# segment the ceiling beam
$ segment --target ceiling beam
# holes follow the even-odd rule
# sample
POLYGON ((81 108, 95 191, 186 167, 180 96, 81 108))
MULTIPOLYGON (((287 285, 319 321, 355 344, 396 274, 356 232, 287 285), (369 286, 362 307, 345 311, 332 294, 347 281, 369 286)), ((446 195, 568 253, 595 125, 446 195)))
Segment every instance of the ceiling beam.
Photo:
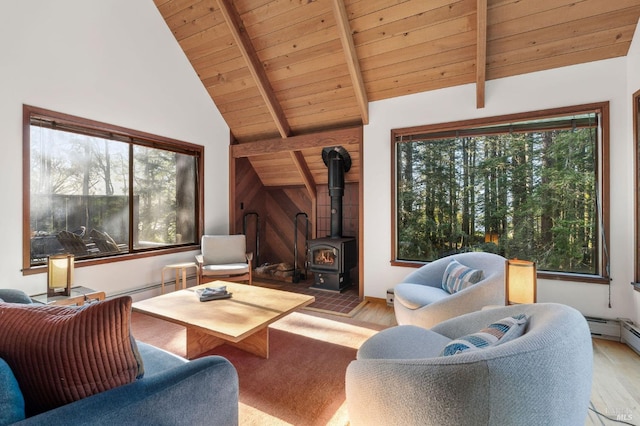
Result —
POLYGON ((231 0, 218 0, 218 4, 231 32, 234 39, 256 83, 258 89, 269 111, 282 138, 286 138, 291 134, 291 130, 283 110, 277 99, 249 36, 248 35, 240 17, 231 0))
POLYGON ((357 144, 362 142, 362 126, 356 126, 347 128, 332 130, 310 134, 292 136, 286 139, 279 138, 238 144, 230 146, 230 151, 233 158, 239 158, 257 156, 266 154, 283 153, 287 153, 291 151, 298 151, 310 148, 322 148, 328 146, 357 144))
POLYGON ((333 10, 336 21, 340 39, 343 49, 350 76, 355 93, 356 99, 361 113, 362 124, 368 124, 369 120, 368 105, 368 99, 362 76, 349 22, 348 16, 346 10, 343 0, 333 0, 333 10))
POLYGON ((484 108, 485 104, 485 91, 486 73, 487 51, 487 0, 477 0, 477 35, 476 58, 476 100, 477 108, 484 108))

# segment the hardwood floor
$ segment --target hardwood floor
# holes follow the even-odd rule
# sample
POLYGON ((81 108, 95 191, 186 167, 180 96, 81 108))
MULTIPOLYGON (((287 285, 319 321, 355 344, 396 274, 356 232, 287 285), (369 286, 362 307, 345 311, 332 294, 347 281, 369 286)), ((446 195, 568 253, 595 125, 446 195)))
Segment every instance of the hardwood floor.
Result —
MULTIPOLYGON (((592 394, 586 426, 599 426, 619 424, 640 425, 640 356, 625 344, 613 341, 601 339, 593 339, 594 361, 592 394), (597 414, 595 410, 602 414, 597 414)), ((396 325, 393 308, 387 306, 385 301, 371 300, 352 318, 363 321, 389 326, 396 325)))
POLYGON ((368 303, 353 316, 354 319, 366 322, 369 322, 386 326, 393 326, 397 325, 395 318, 394 312, 392 307, 387 306, 386 301, 379 299, 374 300, 368 300, 368 303))
POLYGON ((600 339, 593 339, 594 347, 594 375, 590 410, 587 425, 599 425, 622 424, 640 425, 640 356, 625 344, 618 342, 600 339), (614 422, 603 418, 604 416, 621 421, 621 423, 614 422), (597 410, 603 415, 597 415, 593 410, 597 410))

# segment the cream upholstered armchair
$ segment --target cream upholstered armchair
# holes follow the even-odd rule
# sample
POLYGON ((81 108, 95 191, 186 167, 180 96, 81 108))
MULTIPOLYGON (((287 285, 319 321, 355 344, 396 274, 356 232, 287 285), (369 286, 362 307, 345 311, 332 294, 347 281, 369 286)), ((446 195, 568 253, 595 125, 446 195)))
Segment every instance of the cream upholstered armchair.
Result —
POLYGON ((200 281, 202 284, 204 276, 228 281, 247 281, 251 286, 252 282, 252 265, 253 253, 246 253, 246 239, 245 235, 203 235, 201 241, 201 254, 196 256, 200 281))

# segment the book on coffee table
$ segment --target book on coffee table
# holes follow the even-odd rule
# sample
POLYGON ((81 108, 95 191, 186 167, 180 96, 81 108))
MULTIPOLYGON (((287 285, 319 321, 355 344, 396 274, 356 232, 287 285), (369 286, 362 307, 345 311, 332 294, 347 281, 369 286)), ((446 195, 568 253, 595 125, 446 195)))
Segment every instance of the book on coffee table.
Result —
POLYGON ((201 289, 196 290, 196 294, 198 295, 200 301, 202 302, 206 301, 224 299, 229 298, 233 295, 226 290, 226 286, 222 286, 218 287, 213 288, 209 287, 201 289))

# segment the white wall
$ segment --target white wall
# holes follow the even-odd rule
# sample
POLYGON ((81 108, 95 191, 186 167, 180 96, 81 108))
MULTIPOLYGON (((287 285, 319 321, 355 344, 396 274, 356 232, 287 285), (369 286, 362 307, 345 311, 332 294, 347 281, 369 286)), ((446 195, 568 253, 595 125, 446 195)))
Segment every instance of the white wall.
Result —
POLYGON ((486 82, 486 107, 478 110, 475 105, 475 85, 468 85, 370 103, 370 123, 364 129, 364 234, 365 266, 364 279, 366 296, 384 298, 387 290, 413 269, 390 266, 391 254, 390 228, 391 224, 390 129, 469 119, 604 101, 610 101, 611 147, 611 236, 611 308, 608 307, 609 298, 607 285, 592 284, 546 280, 539 280, 539 302, 553 301, 571 305, 587 315, 611 318, 622 316, 638 320, 637 309, 634 305, 630 283, 633 279, 633 211, 633 150, 629 109, 631 97, 627 84, 627 58, 620 58, 486 82))
MULTIPOLYGON (((22 105, 27 104, 181 140, 205 146, 205 232, 228 232, 228 128, 188 61, 151 0, 7 0, 2 3, 3 11, 0 28, 0 143, 2 148, 0 197, 3 201, 0 229, 2 252, 0 259, 1 288, 21 288, 30 294, 46 292, 46 274, 23 276, 21 272, 22 192, 22 105)), ((76 283, 112 293, 159 283, 161 266, 167 263, 194 259, 192 252, 168 256, 161 256, 76 269, 76 283)))

